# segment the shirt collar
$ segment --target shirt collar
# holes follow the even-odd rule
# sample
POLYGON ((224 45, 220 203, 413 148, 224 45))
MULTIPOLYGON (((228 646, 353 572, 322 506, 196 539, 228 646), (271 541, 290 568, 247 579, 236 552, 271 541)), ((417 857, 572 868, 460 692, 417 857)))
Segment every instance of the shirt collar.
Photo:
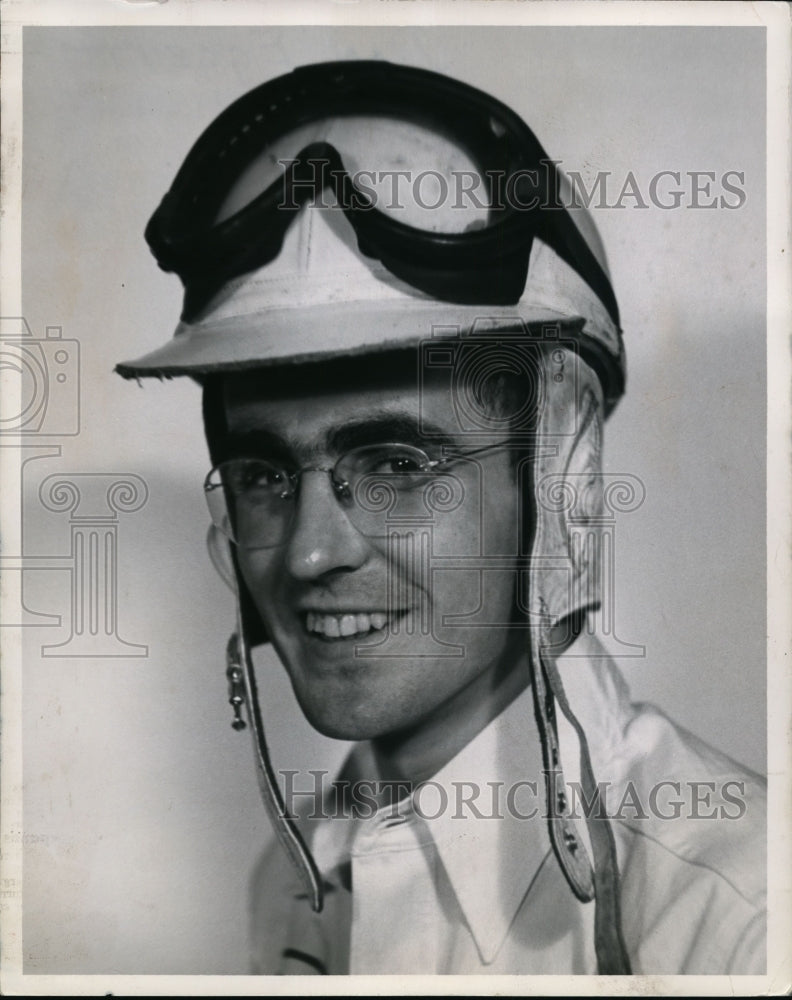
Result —
MULTIPOLYGON (((433 782, 445 789, 449 805, 434 818, 435 808, 417 806, 433 817, 425 821, 484 963, 493 961, 521 904, 551 847, 544 817, 544 781, 541 746, 534 716, 532 691, 528 688, 434 776, 433 782)), ((440 793, 429 800, 436 802, 440 793)))
MULTIPOLYGON (((531 690, 529 686, 428 782, 425 794, 419 791, 416 811, 437 851, 483 962, 491 963, 499 952, 519 907, 552 848, 547 825, 544 767, 531 690), (444 791, 447 808, 438 809, 444 791)), ((311 848, 321 871, 331 883, 346 884, 347 878, 343 873, 360 823, 371 822, 335 814, 333 818, 314 825, 311 848)), ((566 656, 564 679, 567 690, 582 686, 575 704, 593 699, 600 709, 602 678, 590 679, 580 658, 592 655, 587 643, 576 642, 574 656, 566 656)), ((559 719, 559 740, 566 781, 579 780, 579 743, 571 727, 561 715, 559 719)), ((344 779, 369 778, 377 771, 369 743, 356 744, 342 771, 344 779)), ((574 823, 590 855, 590 845, 584 821, 574 823)), ((411 811, 405 802, 397 810, 402 814, 411 811)), ((586 721, 596 729, 598 720, 587 717, 586 721)), ((394 810, 385 806, 377 815, 394 810)))

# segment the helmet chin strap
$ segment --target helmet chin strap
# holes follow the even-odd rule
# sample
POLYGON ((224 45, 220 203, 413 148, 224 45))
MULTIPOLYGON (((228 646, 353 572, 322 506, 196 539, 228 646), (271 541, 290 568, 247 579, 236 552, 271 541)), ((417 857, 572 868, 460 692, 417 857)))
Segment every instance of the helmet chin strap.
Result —
POLYGON ((305 888, 314 911, 322 912, 324 892, 320 873, 312 855, 296 825, 295 818, 287 811, 271 761, 265 737, 249 646, 245 636, 245 628, 241 606, 239 601, 238 631, 229 643, 229 653, 237 653, 236 664, 242 671, 248 717, 252 734, 258 781, 263 801, 278 839, 294 865, 305 888))
POLYGON ((241 576, 234 547, 226 541, 218 529, 211 527, 206 541, 213 564, 224 581, 236 593, 237 629, 230 637, 227 648, 227 673, 231 689, 231 702, 236 713, 232 726, 236 729, 246 728, 239 714, 243 700, 251 731, 258 782, 263 802, 276 835, 294 866, 307 892, 314 912, 322 912, 324 892, 320 873, 292 815, 288 813, 272 764, 265 735, 249 641, 247 622, 256 612, 244 588, 236 585, 241 576))
POLYGON ((549 830, 555 854, 573 892, 583 903, 595 899, 595 947, 599 975, 631 975, 630 962, 621 931, 618 868, 613 834, 593 771, 588 744, 583 728, 569 705, 553 653, 560 649, 552 636, 565 626, 559 622, 531 654, 535 712, 541 736, 545 770, 549 830), (586 804, 586 823, 594 857, 593 869, 585 847, 578 837, 568 813, 564 778, 559 751, 555 711, 555 701, 577 734, 580 745, 580 766, 581 786, 586 804))
POLYGON ((537 456, 535 526, 531 558, 552 560, 555 567, 546 569, 531 590, 531 612, 540 626, 535 631, 536 641, 531 643, 534 702, 547 778, 548 827, 557 859, 575 895, 583 902, 595 899, 595 945, 599 974, 630 974, 630 963, 621 932, 618 869, 613 832, 595 779, 586 735, 567 699, 556 661, 576 636, 572 621, 600 602, 598 545, 577 548, 574 536, 584 530, 588 536, 595 532, 601 511, 601 397, 595 377, 582 360, 571 358, 560 383, 553 378, 551 354, 546 379, 556 381, 556 390, 541 413, 538 440, 550 443, 566 436, 567 443, 557 448, 546 446, 537 456), (593 856, 593 867, 584 844, 580 841, 569 812, 556 725, 556 701, 579 739, 581 787, 586 799, 586 823, 593 856))

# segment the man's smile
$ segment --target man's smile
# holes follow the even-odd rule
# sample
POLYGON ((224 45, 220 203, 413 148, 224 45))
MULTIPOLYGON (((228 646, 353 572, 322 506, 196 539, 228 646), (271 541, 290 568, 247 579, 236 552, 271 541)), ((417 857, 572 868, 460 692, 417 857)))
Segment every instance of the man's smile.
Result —
POLYGON ((383 631, 390 625, 403 616, 406 612, 366 611, 358 611, 346 610, 333 613, 309 610, 302 615, 305 628, 309 634, 331 640, 340 638, 359 637, 383 631))

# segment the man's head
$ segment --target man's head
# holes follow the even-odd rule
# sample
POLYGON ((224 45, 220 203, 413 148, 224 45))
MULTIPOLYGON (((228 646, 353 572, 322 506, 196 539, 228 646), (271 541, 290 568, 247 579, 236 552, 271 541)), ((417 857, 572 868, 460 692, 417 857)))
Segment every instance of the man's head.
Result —
POLYGON ((490 718, 528 682, 524 613, 516 607, 521 577, 527 569, 527 543, 519 481, 526 469, 520 458, 530 423, 524 404, 532 380, 528 375, 499 374, 470 389, 479 419, 475 434, 460 424, 454 399, 460 388, 444 371, 418 368, 416 351, 403 351, 376 365, 352 361, 319 363, 274 376, 265 369, 215 378, 206 387, 207 430, 214 460, 225 472, 224 498, 232 508, 239 569, 253 604, 290 677, 306 717, 325 734, 348 739, 371 738, 434 725, 439 717, 453 717, 464 732, 465 717, 490 718))

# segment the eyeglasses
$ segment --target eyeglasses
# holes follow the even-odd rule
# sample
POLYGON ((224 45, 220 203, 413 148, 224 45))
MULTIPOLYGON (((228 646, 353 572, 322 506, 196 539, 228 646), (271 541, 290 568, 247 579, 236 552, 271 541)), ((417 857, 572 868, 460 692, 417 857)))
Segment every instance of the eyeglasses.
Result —
POLYGON ((434 460, 421 449, 408 444, 390 443, 361 446, 345 452, 332 467, 308 466, 292 471, 267 459, 235 458, 222 462, 210 471, 204 482, 204 490, 213 523, 231 540, 248 548, 272 548, 286 543, 294 516, 301 477, 307 472, 321 472, 329 475, 336 498, 357 531, 368 537, 386 537, 394 520, 429 514, 432 510, 453 509, 456 505, 453 490, 445 490, 440 498, 435 494, 436 488, 448 475, 448 468, 458 461, 504 448, 510 441, 504 440, 477 449, 457 452, 434 460))

